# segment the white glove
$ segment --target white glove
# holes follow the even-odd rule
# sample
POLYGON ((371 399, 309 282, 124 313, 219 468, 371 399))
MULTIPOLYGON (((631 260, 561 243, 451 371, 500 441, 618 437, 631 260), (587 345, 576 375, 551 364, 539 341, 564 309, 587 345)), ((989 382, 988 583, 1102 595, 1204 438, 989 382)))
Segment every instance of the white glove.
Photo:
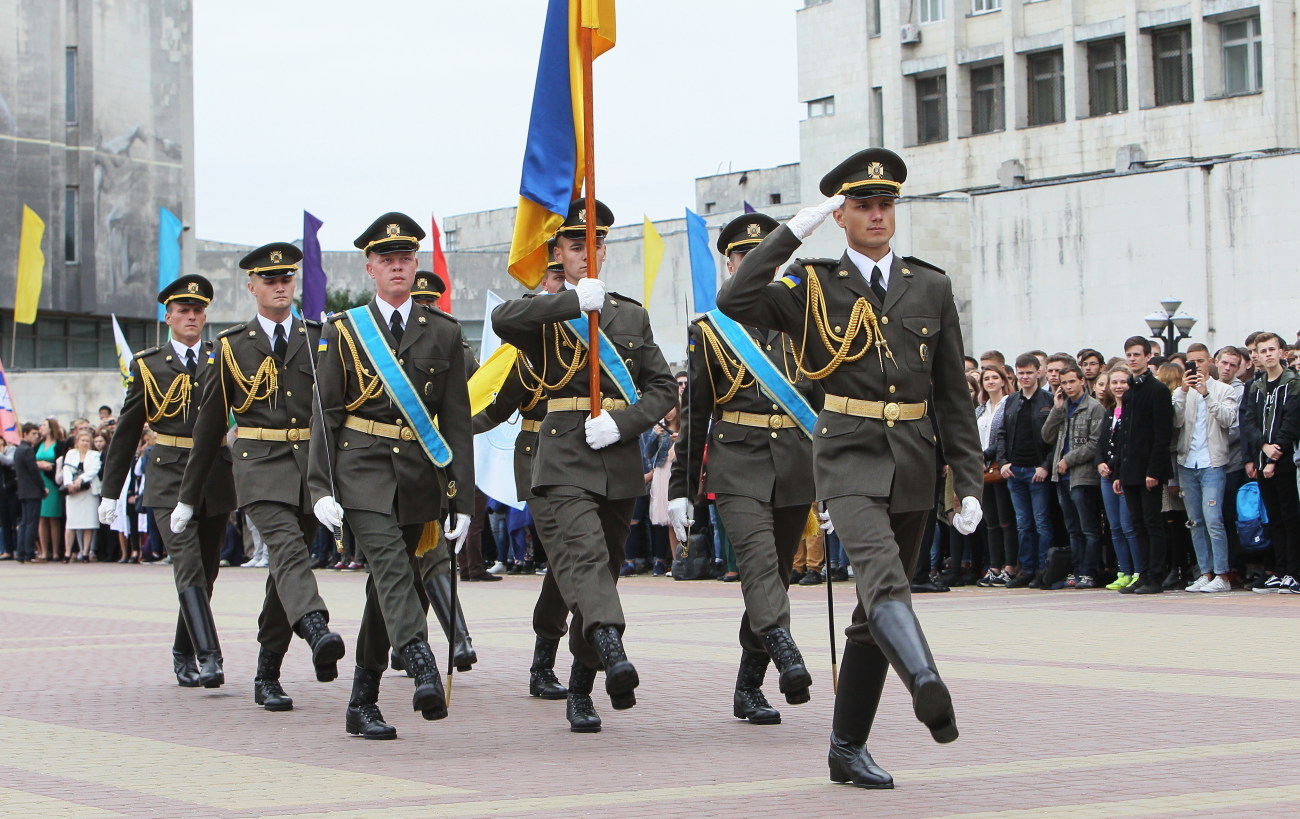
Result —
POLYGON ((832 212, 842 207, 845 200, 844 195, 840 194, 828 199, 818 205, 804 208, 797 212, 786 224, 795 237, 802 241, 819 227, 832 212))
POLYGON ((581 311, 600 311, 605 301, 606 286, 602 280, 594 278, 582 278, 575 287, 577 293, 581 311))
POLYGON ((826 534, 830 534, 834 532, 834 526, 828 511, 822 511, 818 513, 819 520, 821 520, 820 527, 826 534))
POLYGON ((104 497, 101 500, 98 510, 98 514, 101 524, 106 525, 111 525, 117 517, 117 499, 104 497))
POLYGON ((326 496, 315 502, 313 510, 318 521, 332 531, 336 530, 341 526, 344 513, 342 508, 332 496, 326 496))
POLYGON ((182 533, 193 518, 194 508, 190 505, 178 502, 171 514, 169 527, 172 534, 178 534, 182 533))
POLYGON ((983 516, 981 504, 976 498, 968 496, 962 499, 960 511, 954 514, 952 523, 957 532, 963 535, 969 535, 975 531, 983 516))
POLYGON ((585 431, 586 441, 593 450, 598 450, 618 442, 621 436, 616 423, 608 412, 602 412, 599 416, 593 417, 589 416, 585 423, 585 431))
POLYGON ((468 535, 468 531, 471 521, 471 516, 463 513, 456 513, 453 527, 445 532, 445 537, 453 546, 455 554, 459 554, 463 544, 468 535))
POLYGON ((688 541, 690 527, 694 525, 693 514, 693 507, 687 498, 677 498, 669 501, 668 510, 670 525, 679 543, 687 543, 688 541))

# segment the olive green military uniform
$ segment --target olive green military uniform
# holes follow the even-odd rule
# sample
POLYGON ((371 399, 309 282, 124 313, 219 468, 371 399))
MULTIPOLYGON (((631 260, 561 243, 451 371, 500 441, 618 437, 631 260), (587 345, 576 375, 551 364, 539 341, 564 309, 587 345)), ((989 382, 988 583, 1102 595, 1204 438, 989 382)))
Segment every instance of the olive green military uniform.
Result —
POLYGON ((257 318, 222 332, 206 367, 214 373, 205 386, 204 403, 194 430, 195 447, 180 490, 180 502, 194 505, 204 492, 210 467, 222 446, 231 412, 238 428, 231 453, 240 505, 267 543, 270 567, 259 625, 258 643, 277 654, 285 654, 293 637, 292 626, 310 612, 328 612, 310 567, 310 545, 318 526, 313 514, 306 481, 308 469, 314 399, 312 361, 321 332, 320 323, 292 318, 286 333, 286 350, 283 362, 273 353, 273 342, 257 318))
POLYGON ((636 403, 625 407, 616 382, 602 371, 601 390, 609 412, 621 436, 617 443, 595 451, 586 443, 585 422, 589 415, 590 383, 587 373, 585 341, 576 339, 564 323, 582 315, 576 291, 568 290, 545 297, 517 299, 498 306, 491 316, 496 333, 523 353, 546 387, 548 411, 541 422, 531 472, 531 490, 545 502, 532 508, 561 593, 576 618, 569 643, 576 660, 591 668, 599 668, 602 659, 588 639, 596 628, 611 627, 622 633, 626 624, 615 586, 635 499, 646 492, 638 438, 676 403, 676 383, 652 335, 647 312, 636 301, 608 294, 598 320, 601 328, 621 354, 641 397, 636 403))
POLYGON ((318 389, 324 412, 313 417, 310 484, 313 503, 332 494, 342 508, 368 564, 367 599, 356 650, 358 667, 380 674, 387 666, 389 644, 400 649, 414 642, 427 642, 427 628, 415 581, 414 555, 425 521, 444 519, 448 501, 454 503, 458 492, 472 493, 474 484, 471 427, 460 326, 454 317, 413 303, 400 343, 395 341, 374 300, 368 306, 399 363, 431 415, 435 416, 453 457, 446 469, 434 466, 382 386, 349 318, 342 314, 331 317, 325 329, 318 369, 318 389))

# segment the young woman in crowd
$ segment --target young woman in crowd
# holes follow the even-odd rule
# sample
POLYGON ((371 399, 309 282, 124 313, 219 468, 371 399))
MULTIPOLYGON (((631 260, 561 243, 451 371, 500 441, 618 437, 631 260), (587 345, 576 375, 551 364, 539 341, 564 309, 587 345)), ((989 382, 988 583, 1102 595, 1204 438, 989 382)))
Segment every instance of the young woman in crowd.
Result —
POLYGON ((1106 410, 1096 454, 1097 467, 1102 480, 1100 486, 1106 516, 1110 529, 1118 567, 1118 575, 1115 581, 1105 587, 1111 590, 1122 590, 1139 582, 1142 564, 1130 520, 1128 506, 1118 482, 1119 458, 1124 431, 1121 425, 1122 401, 1131 384, 1132 372, 1125 364, 1113 364, 1099 380, 1106 384, 1101 401, 1106 410))
MULTIPOLYGON (((1018 551, 1018 543, 1014 512, 1008 488, 1004 480, 984 483, 983 504, 988 550, 988 571, 977 583, 981 586, 1004 586, 1013 575, 1018 551)), ((1001 426, 1007 397, 1014 388, 1004 369, 996 366, 985 366, 980 371, 980 386, 986 399, 975 411, 986 470, 992 468, 1000 479, 1000 465, 995 463, 994 442, 997 430, 1001 426)))
MULTIPOLYGON (((58 559, 63 540, 64 497, 60 492, 58 471, 60 460, 65 453, 66 443, 64 432, 56 419, 48 418, 39 425, 42 439, 36 450, 36 458, 47 493, 41 504, 41 509, 38 534, 41 553, 45 562, 58 559)), ((65 563, 69 561, 69 556, 65 554, 62 559, 65 563)))
POLYGON ((98 509, 100 497, 100 485, 98 476, 101 468, 101 455, 92 446, 94 436, 88 427, 83 427, 75 435, 73 448, 64 455, 62 484, 66 492, 66 536, 65 553, 69 559, 89 563, 93 550, 96 534, 99 528, 98 509))

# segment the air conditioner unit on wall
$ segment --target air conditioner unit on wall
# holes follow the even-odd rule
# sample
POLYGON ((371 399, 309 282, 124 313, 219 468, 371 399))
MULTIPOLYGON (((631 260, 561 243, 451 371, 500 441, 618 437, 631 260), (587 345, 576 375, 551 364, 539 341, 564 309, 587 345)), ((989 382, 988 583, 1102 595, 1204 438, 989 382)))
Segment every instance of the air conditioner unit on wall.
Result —
POLYGON ((918 25, 912 24, 905 24, 901 26, 900 39, 900 44, 919 44, 921 41, 921 31, 918 25))

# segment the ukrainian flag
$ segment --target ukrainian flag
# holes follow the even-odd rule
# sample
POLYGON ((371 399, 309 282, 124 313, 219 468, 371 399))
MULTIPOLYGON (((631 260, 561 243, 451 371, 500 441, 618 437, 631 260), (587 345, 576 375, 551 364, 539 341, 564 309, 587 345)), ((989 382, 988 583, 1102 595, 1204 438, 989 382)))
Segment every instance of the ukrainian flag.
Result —
POLYGON ((563 221, 571 201, 579 195, 584 175, 582 63, 579 31, 591 27, 593 59, 611 49, 615 43, 615 0, 549 0, 544 30, 520 186, 520 198, 509 259, 509 273, 529 289, 539 286, 548 263, 546 244, 563 221))

